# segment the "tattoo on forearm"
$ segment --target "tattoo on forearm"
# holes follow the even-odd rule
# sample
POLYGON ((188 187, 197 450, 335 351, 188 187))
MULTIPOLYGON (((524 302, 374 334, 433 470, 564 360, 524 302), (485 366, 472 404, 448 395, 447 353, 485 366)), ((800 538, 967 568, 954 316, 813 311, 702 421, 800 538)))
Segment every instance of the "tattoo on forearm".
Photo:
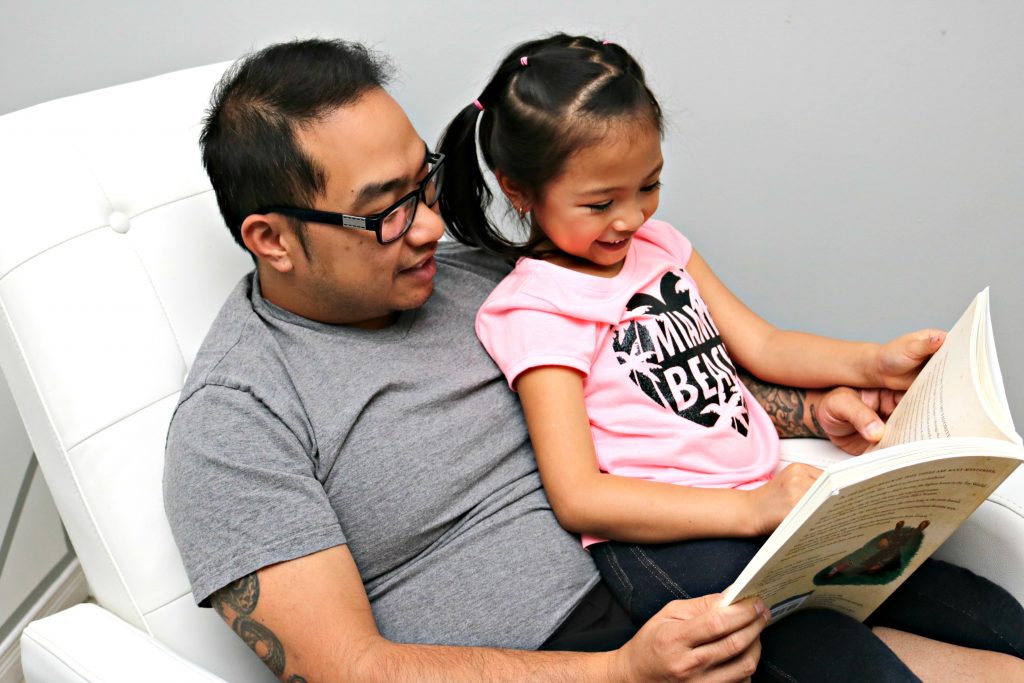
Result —
MULTIPOLYGON (((260 658, 276 676, 281 677, 285 670, 285 653, 283 645, 274 633, 264 625, 250 617, 257 605, 260 593, 258 576, 254 573, 237 580, 211 595, 211 604, 232 629, 260 658)), ((306 679, 295 673, 288 679, 286 683, 306 683, 306 679)))
POLYGON ((813 435, 822 438, 828 438, 828 435, 823 428, 818 420, 817 415, 816 406, 812 403, 810 407, 810 415, 813 426, 813 435))
POLYGON ((232 628, 242 639, 260 658, 276 676, 280 677, 284 673, 285 659, 284 650, 278 638, 267 628, 258 622, 247 617, 241 615, 232 623, 232 628))
POLYGON ((821 431, 814 414, 814 405, 811 406, 811 418, 818 432, 817 434, 804 423, 804 409, 807 397, 806 390, 766 383, 741 368, 739 372, 742 380, 756 400, 767 411, 781 438, 795 437, 820 436, 821 431))

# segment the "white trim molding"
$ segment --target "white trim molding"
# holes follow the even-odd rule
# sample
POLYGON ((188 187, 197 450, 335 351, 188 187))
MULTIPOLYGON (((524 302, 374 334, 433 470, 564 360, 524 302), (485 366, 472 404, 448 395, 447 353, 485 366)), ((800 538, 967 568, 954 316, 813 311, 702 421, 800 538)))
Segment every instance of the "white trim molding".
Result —
POLYGON ((30 622, 56 613, 88 599, 88 586, 79 561, 75 557, 11 631, 6 639, 0 645, 0 683, 24 683, 20 659, 20 637, 23 630, 30 622))

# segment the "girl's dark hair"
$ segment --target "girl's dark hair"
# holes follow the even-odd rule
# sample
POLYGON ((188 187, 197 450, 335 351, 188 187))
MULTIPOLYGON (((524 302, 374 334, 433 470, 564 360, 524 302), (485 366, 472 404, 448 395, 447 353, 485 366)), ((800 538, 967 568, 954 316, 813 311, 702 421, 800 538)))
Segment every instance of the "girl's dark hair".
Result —
POLYGON ((532 232, 525 244, 508 239, 486 216, 493 196, 485 181, 478 160, 476 127, 479 119, 479 152, 489 169, 499 171, 534 198, 541 198, 546 184, 560 175, 569 156, 600 139, 612 125, 631 120, 646 121, 662 134, 661 108, 646 83, 642 68, 621 46, 587 37, 558 34, 516 46, 502 61, 480 96, 456 115, 443 134, 438 148, 448 159, 447 177, 440 197, 440 209, 451 234, 460 241, 509 258, 535 254, 543 236, 532 232))
MULTIPOLYGON (((387 61, 359 44, 336 40, 311 39, 271 45, 236 62, 222 78, 213 93, 200 138, 202 160, 211 181, 222 216, 236 242, 245 248, 239 231, 244 218, 269 205, 308 206, 326 189, 326 171, 299 144, 296 131, 341 107, 351 104, 370 89, 382 87, 387 81, 391 68, 387 61)), ((299 239, 304 240, 300 224, 299 239)))

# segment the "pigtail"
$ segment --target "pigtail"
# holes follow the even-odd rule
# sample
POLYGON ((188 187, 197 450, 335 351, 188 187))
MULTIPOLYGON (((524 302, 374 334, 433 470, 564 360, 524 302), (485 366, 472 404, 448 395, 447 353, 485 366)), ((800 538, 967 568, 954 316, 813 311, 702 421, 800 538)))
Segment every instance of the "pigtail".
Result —
POLYGON ((486 183, 478 161, 475 129, 478 117, 484 114, 475 101, 463 108, 448 125, 439 140, 438 150, 445 155, 447 170, 439 199, 440 211, 451 235, 460 242, 487 249, 496 231, 487 219, 487 209, 494 197, 486 183))
POLYGON ((439 151, 446 155, 447 174, 439 199, 440 210, 449 232, 458 241, 512 260, 524 255, 523 245, 510 240, 489 219, 488 210, 493 200, 493 194, 485 179, 478 156, 491 168, 494 164, 491 150, 485 142, 491 139, 496 119, 500 116, 502 95, 518 68, 510 65, 502 65, 478 98, 460 111, 444 131, 439 142, 439 151), (479 123, 479 138, 476 132, 479 123))

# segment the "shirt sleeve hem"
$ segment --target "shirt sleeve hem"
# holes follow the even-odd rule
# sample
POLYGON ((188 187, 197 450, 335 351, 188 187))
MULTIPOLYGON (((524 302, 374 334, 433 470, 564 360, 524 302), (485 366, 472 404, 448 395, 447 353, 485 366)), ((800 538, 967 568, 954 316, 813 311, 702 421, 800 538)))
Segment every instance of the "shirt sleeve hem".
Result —
POLYGON ((567 367, 578 371, 585 377, 589 376, 590 364, 578 358, 554 355, 546 356, 541 355, 524 359, 511 366, 506 374, 509 386, 512 390, 516 392, 515 383, 520 375, 524 372, 531 369, 544 366, 552 366, 567 367))
POLYGON ((304 534, 283 539, 278 543, 241 556, 231 556, 232 563, 201 571, 205 578, 196 579, 193 586, 193 597, 199 607, 210 607, 209 598, 214 592, 238 579, 269 565, 302 557, 329 548, 345 544, 346 540, 338 524, 311 530, 304 534))

